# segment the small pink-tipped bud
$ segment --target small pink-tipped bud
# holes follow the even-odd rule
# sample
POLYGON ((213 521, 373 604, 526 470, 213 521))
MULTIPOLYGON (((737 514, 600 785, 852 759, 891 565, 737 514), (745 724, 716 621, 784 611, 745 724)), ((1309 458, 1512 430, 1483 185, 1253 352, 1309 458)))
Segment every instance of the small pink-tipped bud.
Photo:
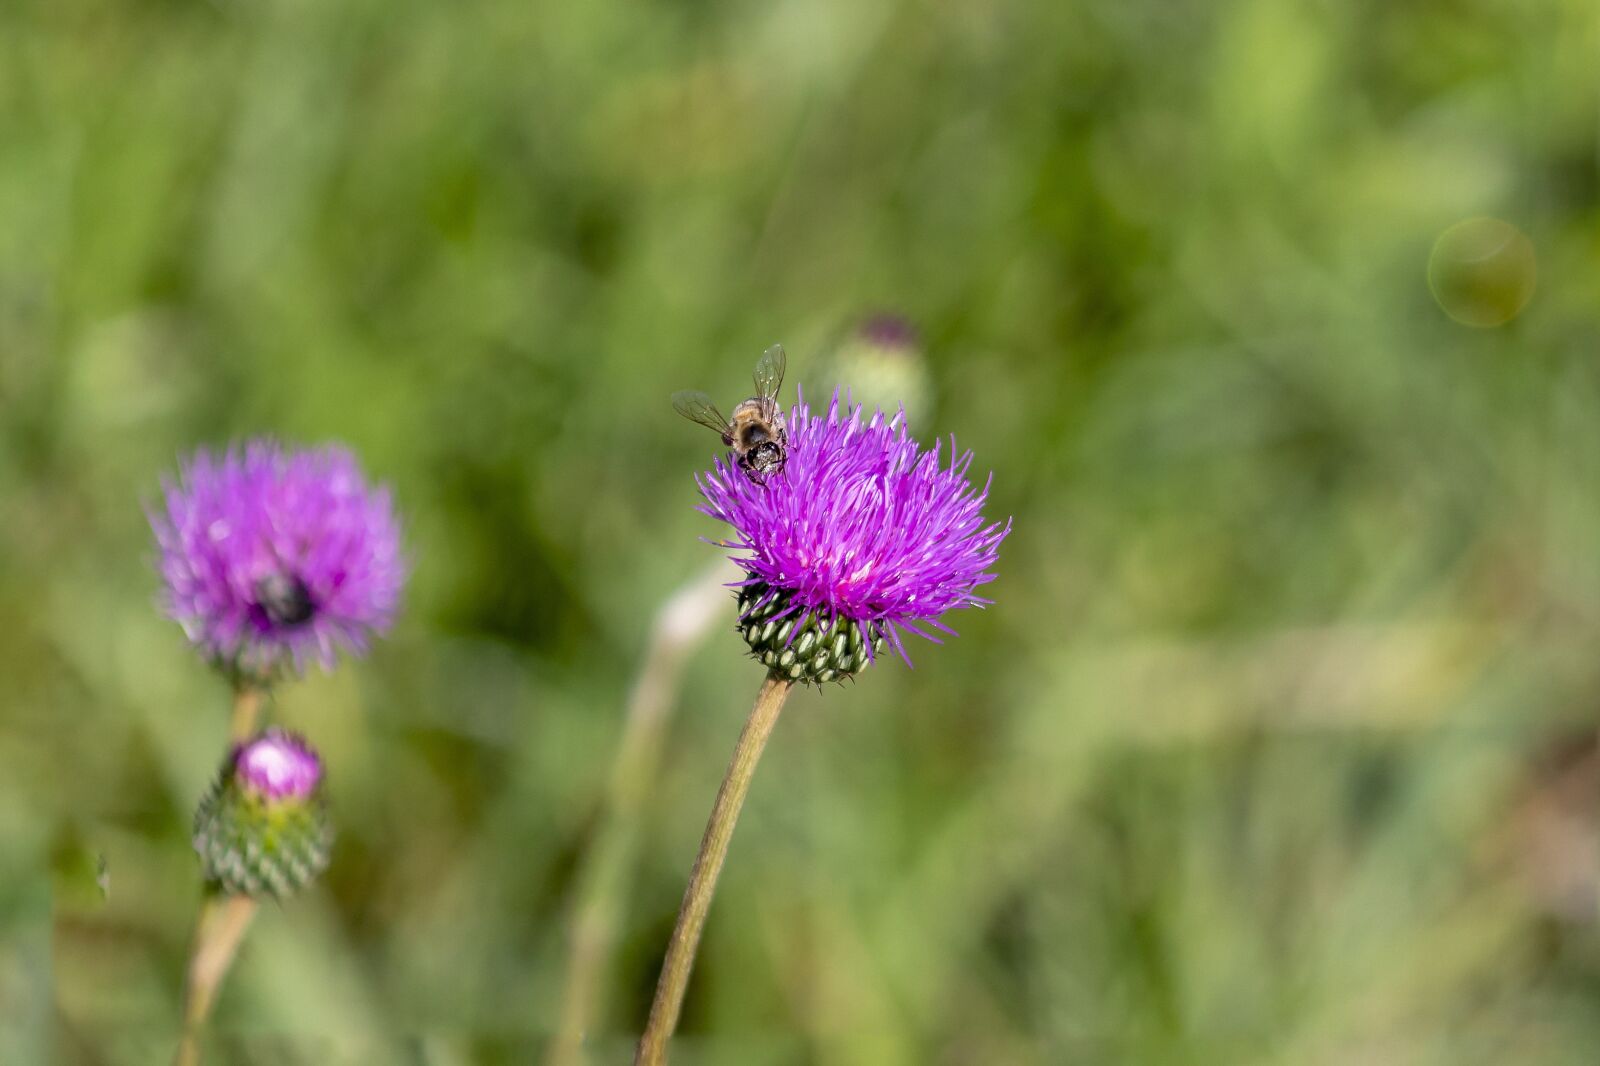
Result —
POLYGON ((214 785, 201 802, 195 816, 194 844, 207 882, 232 895, 287 897, 305 886, 327 867, 333 833, 322 798, 323 769, 320 757, 300 736, 272 728, 235 748, 214 785))
POLYGON ((820 372, 826 393, 836 387, 847 389, 853 400, 869 409, 878 408, 891 412, 903 406, 915 419, 927 418, 933 399, 933 383, 918 330, 909 320, 894 314, 880 313, 866 318, 849 331, 825 357, 820 372))

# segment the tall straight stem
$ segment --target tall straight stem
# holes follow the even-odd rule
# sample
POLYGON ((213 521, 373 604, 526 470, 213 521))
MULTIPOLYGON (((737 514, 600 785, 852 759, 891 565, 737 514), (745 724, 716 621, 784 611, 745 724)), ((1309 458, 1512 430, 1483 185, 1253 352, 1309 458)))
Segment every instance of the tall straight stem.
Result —
POLYGON ((757 764, 794 683, 770 674, 764 681, 736 745, 707 824, 662 967, 650 1015, 635 1058, 635 1066, 659 1066, 667 1061, 667 1047, 678 1021, 699 941, 740 809, 748 791, 757 764))
MULTIPOLYGON (((207 889, 197 920, 185 981, 182 1036, 174 1060, 175 1066, 198 1066, 200 1059, 200 1037, 221 983, 257 910, 257 903, 250 897, 219 895, 207 889)), ((229 731, 230 748, 247 740, 255 734, 264 696, 262 689, 251 685, 240 685, 235 688, 229 731)))

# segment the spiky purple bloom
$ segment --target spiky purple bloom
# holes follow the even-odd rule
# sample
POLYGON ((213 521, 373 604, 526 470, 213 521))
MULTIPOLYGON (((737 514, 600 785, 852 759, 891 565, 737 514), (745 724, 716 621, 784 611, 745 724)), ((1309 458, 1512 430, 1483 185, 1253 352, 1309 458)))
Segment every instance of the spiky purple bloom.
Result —
POLYGON ((270 729, 235 748, 233 755, 233 768, 235 779, 246 792, 272 800, 289 799, 305 799, 315 792, 322 779, 323 770, 321 759, 301 736, 278 729, 270 729))
POLYGON ((266 680, 287 664, 300 672, 309 658, 331 669, 337 648, 362 654, 372 634, 386 631, 395 617, 405 576, 398 523, 387 488, 369 488, 352 453, 337 445, 290 452, 271 441, 257 440, 217 456, 203 449, 183 463, 178 481, 165 483, 165 512, 149 514, 160 551, 159 568, 166 585, 164 605, 194 645, 219 666, 247 678, 266 680))
POLYGON ((992 580, 998 547, 1010 531, 1011 521, 986 523, 982 513, 990 483, 978 490, 967 479, 973 453, 956 453, 953 438, 943 466, 939 443, 925 452, 909 434, 903 410, 892 418, 879 411, 863 422, 861 406, 842 405, 836 391, 825 414, 813 414, 801 398, 788 417, 788 459, 781 472, 758 484, 725 457, 697 481, 706 502, 699 510, 732 526, 735 535, 719 544, 748 553, 733 558, 749 575, 741 585, 764 589, 747 616, 777 601, 784 605, 774 618, 795 617, 798 629, 813 618, 826 630, 841 622, 856 627, 867 647, 884 637, 906 658, 900 629, 939 643, 924 627, 955 633, 938 619, 946 611, 990 603, 974 591, 992 580))

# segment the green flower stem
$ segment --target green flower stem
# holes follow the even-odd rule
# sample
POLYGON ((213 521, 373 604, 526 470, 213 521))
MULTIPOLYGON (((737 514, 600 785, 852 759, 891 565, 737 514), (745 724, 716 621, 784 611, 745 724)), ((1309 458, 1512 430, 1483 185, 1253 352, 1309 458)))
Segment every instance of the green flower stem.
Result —
POLYGON ((235 694, 229 734, 230 744, 239 744, 255 735, 264 695, 262 688, 251 685, 241 685, 235 689, 235 694))
POLYGON ((630 695, 618 753, 609 779, 602 820, 575 876, 570 938, 557 1033, 547 1051, 547 1066, 581 1066, 586 1061, 584 1039, 603 1007, 602 993, 615 939, 617 919, 635 849, 639 819, 656 779, 666 727, 676 700, 683 663, 725 613, 729 600, 727 584, 743 574, 725 559, 675 592, 657 611, 642 667, 630 695))
MULTIPOLYGON (((175 1066, 196 1066, 200 1061, 200 1036, 220 986, 257 909, 256 901, 245 896, 219 895, 207 889, 197 921, 185 982, 182 1037, 174 1060, 175 1066)), ((229 746, 241 743, 255 734, 264 696, 262 689, 251 685, 239 685, 235 689, 229 734, 229 746)))
POLYGON ((227 896, 208 893, 200 912, 186 983, 182 1039, 174 1060, 175 1066, 197 1066, 200 1061, 200 1036, 222 980, 226 974, 257 909, 257 902, 246 896, 227 896))
POLYGON ((650 1015, 636 1053, 635 1066, 659 1066, 667 1060, 667 1045, 677 1025, 700 937, 736 822, 759 759, 794 682, 770 673, 763 683, 733 753, 732 759, 716 798, 689 881, 661 971, 650 1015))

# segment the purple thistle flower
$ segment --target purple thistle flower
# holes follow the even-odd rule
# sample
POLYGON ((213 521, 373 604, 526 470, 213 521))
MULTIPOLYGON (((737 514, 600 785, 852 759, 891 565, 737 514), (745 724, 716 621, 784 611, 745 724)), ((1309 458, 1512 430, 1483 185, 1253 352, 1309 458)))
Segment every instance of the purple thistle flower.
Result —
POLYGON ((734 527, 734 536, 717 544, 749 553, 733 559, 747 572, 745 615, 780 622, 791 616, 790 641, 813 620, 826 632, 842 621, 859 632, 864 654, 883 637, 910 663, 898 632, 902 629, 939 643, 923 626, 954 634, 938 617, 948 610, 988 604, 974 590, 992 580, 998 546, 1011 530, 1010 520, 986 524, 981 512, 990 485, 976 490, 967 478, 972 452, 957 454, 951 439, 948 464, 941 465, 940 444, 925 452, 908 433, 903 409, 891 419, 879 411, 863 423, 861 406, 842 405, 836 391, 825 415, 813 414, 802 399, 789 415, 786 465, 759 485, 725 457, 697 482, 706 502, 699 510, 734 527), (761 593, 750 603, 751 588, 761 593))
POLYGON ((288 452, 272 441, 257 440, 218 457, 202 449, 183 464, 178 481, 165 483, 165 513, 149 512, 160 553, 159 568, 166 585, 164 607, 196 647, 218 665, 250 680, 265 681, 288 663, 301 672, 308 657, 331 669, 337 647, 362 654, 371 634, 386 631, 395 616, 405 575, 398 524, 387 488, 369 489, 352 454, 338 446, 288 452))
POLYGON ((233 767, 235 779, 246 792, 272 800, 291 799, 299 800, 309 797, 321 783, 323 771, 321 759, 301 736, 273 728, 236 747, 233 754, 233 767))

